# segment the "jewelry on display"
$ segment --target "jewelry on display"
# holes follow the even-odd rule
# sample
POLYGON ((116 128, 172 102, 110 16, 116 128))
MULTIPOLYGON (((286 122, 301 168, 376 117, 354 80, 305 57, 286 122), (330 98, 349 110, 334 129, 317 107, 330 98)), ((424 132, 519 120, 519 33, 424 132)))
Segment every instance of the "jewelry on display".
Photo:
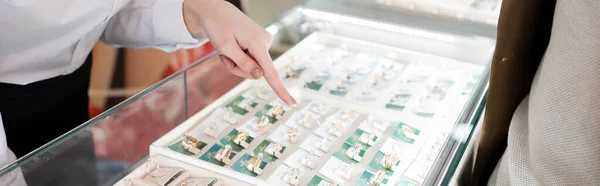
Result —
POLYGON ((253 101, 252 100, 248 98, 246 98, 242 100, 238 105, 238 107, 239 107, 245 110, 250 112, 251 111, 254 109, 249 102, 253 101))
POLYGON ((297 142, 296 141, 296 137, 298 132, 298 128, 295 126, 291 128, 290 131, 287 132, 285 138, 286 139, 292 142, 293 143, 297 142))
POLYGON ((355 157, 359 156, 360 153, 363 147, 361 144, 355 144, 351 147, 354 148, 353 157, 355 157))
POLYGON ((329 145, 327 141, 329 141, 325 138, 322 138, 321 141, 316 144, 317 147, 321 150, 325 152, 328 152, 329 150, 329 145))
POLYGON ((285 69, 286 71, 286 75, 288 79, 294 79, 298 77, 298 75, 291 66, 292 65, 287 65, 285 69))
POLYGON ((182 178, 186 171, 181 168, 164 168, 159 166, 157 161, 149 157, 146 163, 146 171, 147 175, 139 179, 137 178, 126 180, 126 184, 132 185, 170 185, 174 182, 178 182, 177 180, 182 178), (151 167, 155 167, 154 170, 149 170, 153 168, 151 167), (160 176, 156 174, 160 172, 160 176))
POLYGON ((249 145, 246 141, 248 137, 249 134, 248 133, 244 131, 240 131, 235 137, 233 141, 234 143, 239 145, 243 147, 243 148, 247 148, 249 145))
POLYGON ((299 123, 300 123, 305 127, 310 129, 312 127, 311 124, 310 120, 312 119, 311 115, 309 113, 305 112, 303 113, 304 115, 302 119, 301 119, 299 123))
POLYGON ((273 153, 274 151, 273 155, 278 158, 281 156, 281 152, 283 148, 283 144, 281 143, 276 143, 273 150, 274 150, 273 153))
POLYGON ((360 157, 360 152, 361 152, 363 147, 362 145, 357 143, 357 144, 352 145, 346 152, 346 155, 355 160, 360 162, 362 159, 361 155, 360 157))
POLYGON ((193 144, 198 144, 200 141, 196 138, 186 133, 185 135, 184 133, 184 139, 185 137, 184 141, 188 141, 193 144))
POLYGON ((377 173, 370 178, 369 177, 368 184, 371 186, 381 186, 384 179, 384 172, 380 170, 377 173))
POLYGON ((340 122, 335 122, 332 126, 328 131, 329 133, 338 137, 341 137, 342 136, 341 129, 342 127, 340 122))
POLYGON ((265 116, 262 116, 257 122, 257 130, 260 131, 264 130, 269 122, 269 118, 265 116))
POLYGON ((302 164, 307 167, 311 169, 315 168, 314 167, 313 161, 314 159, 315 153, 316 152, 312 151, 307 155, 309 156, 304 157, 301 161, 302 164))
POLYGON ((157 161, 151 158, 148 158, 145 165, 146 171, 147 174, 154 178, 158 178, 163 176, 166 174, 164 173, 159 171, 160 167, 157 161), (155 169, 152 169, 152 164, 154 164, 155 169))
POLYGON ((280 158, 281 154, 281 150, 283 149, 283 144, 281 143, 274 143, 276 144, 271 143, 265 151, 266 152, 278 158, 280 158))
POLYGON ((261 175, 263 170, 260 167, 260 166, 262 162, 263 155, 262 153, 258 153, 258 154, 254 156, 249 160, 245 163, 245 167, 249 170, 259 175, 261 175))
POLYGON ((326 106, 325 103, 320 103, 315 106, 317 107, 313 107, 313 111, 320 114, 324 114, 325 110, 326 110, 326 106))
MULTIPOLYGON (((188 184, 196 183, 193 181, 187 180, 183 182, 178 186, 188 186, 188 184)), ((192 186, 200 186, 199 183, 197 183, 192 186)))
POLYGON ((186 133, 185 135, 184 133, 184 138, 181 143, 183 144, 181 144, 184 148, 184 149, 194 154, 196 154, 200 153, 200 149, 197 148, 202 144, 200 144, 201 142, 196 138, 186 133))
POLYGON ((204 132, 209 136, 215 138, 215 139, 218 138, 218 133, 217 135, 214 131, 216 123, 216 122, 213 121, 211 125, 210 126, 210 127, 205 128, 204 132))
POLYGON ((349 108, 347 111, 347 113, 344 117, 345 120, 349 122, 351 122, 354 118, 356 114, 356 112, 353 108, 349 108))
POLYGON ((124 185, 127 186, 133 186, 133 183, 131 179, 129 178, 125 179, 124 180, 124 185))
POLYGON ((271 113, 272 117, 274 117, 278 119, 280 119, 280 118, 283 114, 284 113, 284 109, 282 105, 278 104, 276 105, 274 105, 276 106, 272 108, 271 113))
POLYGON ((222 180, 218 179, 214 177, 199 177, 195 178, 190 178, 179 184, 179 186, 216 186, 219 184, 223 184, 222 180))
POLYGON ((396 153, 393 152, 391 153, 386 154, 383 160, 383 164, 386 169, 388 169, 393 170, 396 165, 398 162, 400 158, 399 157, 396 153))
POLYGON ((227 108, 223 115, 223 120, 224 120, 229 123, 232 124, 236 124, 236 119, 233 118, 233 108, 231 107, 227 107, 227 108))
POLYGON ((372 86, 376 86, 380 84, 382 76, 382 74, 380 73, 376 73, 373 80, 372 86))
POLYGON ((288 181, 286 182, 295 186, 297 186, 299 183, 299 179, 298 181, 299 176, 299 172, 300 172, 298 168, 294 168, 290 173, 286 175, 286 179, 284 180, 288 181))
POLYGON ((415 129, 412 128, 405 125, 403 125, 402 128, 402 130, 405 136, 411 139, 416 139, 417 135, 413 134, 415 133, 415 129))
POLYGON ((228 165, 232 162, 231 161, 230 157, 232 152, 232 147, 228 144, 223 148, 218 151, 218 152, 213 155, 213 158, 227 165, 228 165))
POLYGON ((359 138, 359 139, 361 142, 372 146, 373 145, 376 143, 376 139, 378 131, 374 130, 373 133, 363 133, 359 138))

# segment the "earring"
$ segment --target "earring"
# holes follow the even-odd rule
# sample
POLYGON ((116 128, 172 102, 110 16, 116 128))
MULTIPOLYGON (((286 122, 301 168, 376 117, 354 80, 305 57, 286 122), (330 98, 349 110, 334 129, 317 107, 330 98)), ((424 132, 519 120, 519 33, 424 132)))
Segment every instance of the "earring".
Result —
POLYGON ((211 137, 216 138, 218 138, 218 133, 217 135, 214 131, 216 123, 216 122, 213 121, 211 125, 210 126, 210 127, 205 128, 204 133, 211 137))
POLYGON ((255 108, 253 107, 252 107, 250 102, 252 102, 252 99, 248 98, 246 98, 239 102, 241 103, 238 104, 238 108, 239 107, 249 112, 250 112, 255 108))
POLYGON ((243 147, 243 148, 247 148, 249 145, 246 141, 248 137, 249 134, 248 133, 244 131, 240 131, 234 138, 233 142, 243 147))
POLYGON ((405 125, 403 125, 402 128, 402 130, 405 136, 409 138, 414 140, 415 138, 416 140, 417 136, 415 133, 416 132, 415 129, 412 128, 405 125))
POLYGON ((393 153, 390 153, 386 154, 383 160, 383 164, 386 169, 393 170, 396 166, 399 160, 399 156, 395 153, 391 152, 393 153))
POLYGON ((284 113, 284 109, 282 105, 278 104, 271 110, 271 114, 273 118, 274 116, 276 119, 280 119, 280 118, 283 114, 284 113))
POLYGON ((382 76, 384 76, 380 73, 376 73, 373 80, 372 86, 374 87, 380 84, 382 76))
POLYGON ((298 168, 294 168, 290 173, 285 176, 285 179, 288 183, 293 185, 296 186, 299 184, 299 179, 298 181, 299 175, 299 170, 298 168))
POLYGON ((181 144, 185 150, 194 154, 196 154, 195 155, 200 153, 200 149, 198 149, 202 142, 201 142, 196 138, 186 133, 185 135, 184 133, 184 138, 181 143, 181 144))
POLYGON ((293 79, 297 78, 297 73, 294 72, 293 68, 289 65, 287 65, 285 69, 286 71, 286 75, 288 79, 293 79))
POLYGON ((254 156, 249 160, 245 163, 245 167, 249 170, 259 175, 261 175, 263 170, 260 167, 260 166, 262 162, 263 155, 262 153, 258 153, 258 154, 254 156))
POLYGON ((369 177, 368 183, 369 185, 374 186, 381 186, 384 179, 384 172, 380 170, 379 171, 370 178, 369 177))
POLYGON ((318 148, 323 151, 326 152, 330 151, 329 150, 329 143, 326 141, 328 141, 325 137, 321 139, 322 140, 315 144, 317 147, 318 148))
POLYGON ((301 160, 301 163, 307 167, 311 169, 315 168, 314 167, 313 160, 314 160, 315 152, 313 151, 311 151, 308 155, 301 160))
POLYGON ((313 111, 319 114, 324 114, 325 110, 326 112, 326 107, 325 103, 318 103, 320 104, 316 104, 313 108, 313 111))
POLYGON ((360 162, 362 159, 361 155, 360 157, 360 152, 361 152, 363 147, 362 145, 357 143, 357 144, 352 145, 346 152, 346 155, 355 160, 360 162))
POLYGON ((328 131, 329 133, 334 135, 338 137, 341 137, 342 135, 341 131, 340 133, 341 127, 342 129, 341 123, 336 121, 328 131))
POLYGON ((373 146, 376 142, 377 137, 379 132, 377 130, 373 130, 373 132, 369 134, 370 133, 363 133, 359 138, 359 139, 361 142, 371 146, 373 146))
POLYGON ((224 120, 229 123, 232 124, 236 124, 236 119, 233 118, 233 108, 231 107, 227 107, 227 108, 223 115, 223 120, 224 120))
POLYGON ((270 144, 269 147, 264 151, 272 155, 278 158, 280 158, 281 154, 281 150, 283 149, 283 144, 281 143, 277 143, 273 144, 270 144))
POLYGON ((292 142, 293 143, 297 142, 296 141, 296 137, 298 132, 298 128, 295 126, 291 128, 290 131, 287 132, 285 138, 286 139, 292 142))
POLYGON ((310 130, 311 126, 311 122, 310 124, 311 116, 309 113, 305 112, 304 111, 304 115, 303 117, 300 121, 299 123, 300 123, 307 128, 309 128, 310 130))
POLYGON ((351 122, 354 118, 356 116, 356 112, 353 108, 349 108, 347 111, 346 116, 345 114, 344 118, 347 122, 351 123, 351 122))
POLYGON ((225 164, 225 165, 229 165, 231 162, 230 156, 231 156, 232 151, 232 147, 228 144, 223 148, 218 151, 218 152, 213 155, 213 158, 225 164))
POLYGON ((257 124, 257 128, 256 126, 257 131, 263 131, 266 127, 269 122, 269 118, 265 116, 262 116, 259 120, 258 118, 257 124))

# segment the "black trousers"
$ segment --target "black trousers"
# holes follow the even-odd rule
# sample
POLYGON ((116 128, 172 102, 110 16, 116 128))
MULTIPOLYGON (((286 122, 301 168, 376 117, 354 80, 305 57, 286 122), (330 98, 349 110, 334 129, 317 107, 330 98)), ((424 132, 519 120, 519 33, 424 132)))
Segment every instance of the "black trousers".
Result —
MULTIPOLYGON (((3 121, 7 139, 8 147, 15 153, 18 158, 27 154, 89 120, 88 107, 88 92, 92 60, 91 54, 82 66, 73 73, 25 85, 19 85, 0 83, 0 111, 3 121)), ((29 185, 95 185, 96 171, 93 138, 90 131, 86 130, 44 153, 39 154, 39 158, 34 159, 21 166, 24 175, 29 185)))

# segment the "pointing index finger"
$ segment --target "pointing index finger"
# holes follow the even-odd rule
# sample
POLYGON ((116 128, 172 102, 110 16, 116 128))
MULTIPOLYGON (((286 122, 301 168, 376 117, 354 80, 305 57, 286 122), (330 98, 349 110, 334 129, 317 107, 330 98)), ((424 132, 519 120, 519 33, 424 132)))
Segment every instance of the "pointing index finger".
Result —
POLYGON ((290 106, 295 107, 297 103, 296 101, 290 94, 284 86, 279 77, 278 73, 273 64, 271 57, 269 56, 268 49, 264 48, 256 49, 258 48, 249 48, 249 55, 255 59, 259 65, 263 70, 265 80, 266 80, 269 85, 283 102, 290 106))

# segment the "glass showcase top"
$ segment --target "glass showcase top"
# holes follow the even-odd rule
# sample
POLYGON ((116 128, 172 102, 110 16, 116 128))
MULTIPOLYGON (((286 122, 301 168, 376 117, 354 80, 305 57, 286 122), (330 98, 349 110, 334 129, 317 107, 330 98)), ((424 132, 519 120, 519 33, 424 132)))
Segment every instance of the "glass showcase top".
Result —
POLYGON ((259 153, 264 160, 265 156, 273 158, 273 164, 267 166, 264 176, 240 182, 252 185, 258 183, 276 184, 290 180, 280 179, 276 175, 284 176, 298 168, 308 168, 313 171, 300 171, 305 176, 297 180, 300 186, 319 182, 368 184, 372 181, 421 185, 441 184, 449 175, 450 164, 460 158, 460 150, 470 134, 456 128, 472 128, 483 105, 483 98, 494 40, 477 31, 465 33, 458 29, 447 32, 423 27, 386 23, 310 8, 307 3, 289 11, 266 27, 275 39, 270 51, 286 85, 301 101, 300 108, 291 110, 274 98, 260 102, 260 97, 271 93, 257 82, 246 81, 228 74, 214 53, 161 81, 1 170, 0 175, 7 179, 22 174, 28 185, 112 185, 125 182, 150 165, 146 159, 159 155, 180 162, 181 166, 204 167, 206 162, 216 161, 209 156, 205 162, 200 160, 216 146, 223 148, 227 145, 238 148, 241 144, 218 140, 233 132, 243 130, 252 131, 258 129, 262 119, 270 128, 268 134, 282 133, 283 138, 293 129, 297 129, 298 143, 265 135, 253 134, 246 137, 262 139, 268 143, 261 151, 253 152, 262 145, 259 140, 247 142, 248 150, 238 150, 238 156, 232 156, 232 165, 216 167, 229 177, 258 174, 243 163, 236 168, 240 160, 254 161, 259 153), (325 174, 323 169, 343 166, 362 166, 365 171, 359 174, 357 169, 347 178, 325 174), (219 113, 227 113, 239 123, 215 128, 204 122, 219 113), (204 146, 196 146, 197 152, 184 147, 181 138, 186 132, 191 134, 194 129, 202 131, 195 136, 204 146), (301 142, 309 139, 318 142, 329 140, 331 151, 304 149, 301 142), (325 166, 313 169, 304 164, 300 151, 321 159, 325 166), (274 151, 263 151, 280 143, 287 148, 277 159, 274 151), (388 166, 377 159, 397 159, 388 166), (319 116, 320 107, 333 109, 319 116), (290 158, 299 158, 300 164, 288 163, 290 158), (211 140, 207 127, 214 131, 215 140, 211 140), (288 123, 296 120, 307 125, 293 125, 288 123), (388 125, 377 130, 378 123, 388 125))

